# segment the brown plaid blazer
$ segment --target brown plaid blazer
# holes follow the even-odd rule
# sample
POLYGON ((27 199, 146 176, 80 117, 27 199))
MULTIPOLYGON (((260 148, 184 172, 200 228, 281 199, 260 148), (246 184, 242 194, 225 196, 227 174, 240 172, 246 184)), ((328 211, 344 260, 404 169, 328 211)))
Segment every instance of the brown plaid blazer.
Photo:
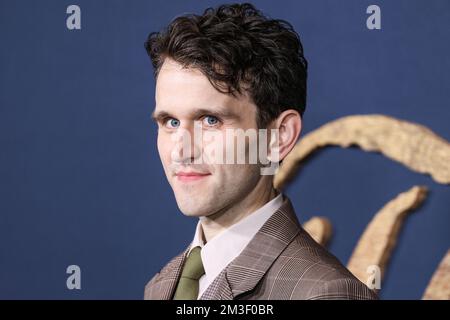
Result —
MULTIPOLYGON (((306 299, 377 299, 376 294, 356 278, 330 253, 324 248, 313 240, 305 230, 300 226, 293 208, 288 198, 284 197, 283 205, 271 216, 239 256, 232 261, 216 278, 201 296, 201 300, 230 300, 234 299, 263 300, 271 299, 275 300, 306 299)), ((145 288, 144 299, 157 299, 168 300, 172 299, 189 247, 183 252, 177 256, 149 281, 145 288)))

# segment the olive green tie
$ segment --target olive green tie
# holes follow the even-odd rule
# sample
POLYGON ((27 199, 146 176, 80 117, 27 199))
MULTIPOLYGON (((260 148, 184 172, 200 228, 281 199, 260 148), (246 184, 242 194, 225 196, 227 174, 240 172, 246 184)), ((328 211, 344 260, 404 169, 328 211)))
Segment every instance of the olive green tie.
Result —
POLYGON ((174 300, 197 300, 199 289, 199 280, 201 276, 205 273, 201 258, 201 248, 197 246, 191 250, 185 262, 179 282, 174 295, 174 300))

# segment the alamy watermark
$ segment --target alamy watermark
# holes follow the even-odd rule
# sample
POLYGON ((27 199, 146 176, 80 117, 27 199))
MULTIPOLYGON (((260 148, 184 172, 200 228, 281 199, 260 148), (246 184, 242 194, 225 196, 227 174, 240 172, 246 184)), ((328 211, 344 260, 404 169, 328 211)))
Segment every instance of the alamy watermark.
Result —
POLYGON ((224 131, 213 130, 209 131, 203 129, 200 121, 194 121, 193 137, 189 131, 180 127, 170 138, 175 144, 171 154, 172 163, 178 163, 198 165, 199 164, 212 164, 210 165, 223 164, 229 165, 236 164, 257 164, 261 165, 261 175, 274 175, 277 171, 279 167, 279 129, 233 129, 229 128, 224 131))
POLYGON ((381 270, 379 266, 377 265, 371 265, 367 267, 366 271, 369 275, 366 282, 366 286, 370 289, 375 290, 373 289, 380 290, 381 288, 381 270))
POLYGON ((69 265, 66 270, 66 273, 71 275, 67 278, 66 283, 66 285, 69 290, 73 290, 75 289, 80 290, 81 288, 81 270, 79 266, 77 265, 69 265))

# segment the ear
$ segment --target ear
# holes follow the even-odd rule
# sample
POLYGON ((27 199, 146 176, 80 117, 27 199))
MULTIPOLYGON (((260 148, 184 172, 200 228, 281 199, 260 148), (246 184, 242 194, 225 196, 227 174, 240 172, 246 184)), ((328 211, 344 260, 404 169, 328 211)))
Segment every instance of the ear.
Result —
POLYGON ((269 129, 274 129, 278 130, 278 157, 271 154, 275 151, 276 145, 276 141, 271 141, 269 148, 270 148, 271 161, 279 161, 283 160, 294 147, 297 141, 301 131, 302 127, 302 120, 300 115, 297 111, 292 109, 289 109, 282 112, 276 119, 271 122, 269 129))

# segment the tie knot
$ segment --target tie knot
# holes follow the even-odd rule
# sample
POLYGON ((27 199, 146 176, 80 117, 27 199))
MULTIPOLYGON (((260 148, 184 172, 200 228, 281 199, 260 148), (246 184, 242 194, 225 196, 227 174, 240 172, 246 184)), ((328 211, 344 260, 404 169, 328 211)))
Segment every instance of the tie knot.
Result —
POLYGON ((201 248, 197 246, 197 247, 193 248, 189 254, 185 262, 181 277, 186 278, 188 278, 194 280, 199 280, 201 276, 205 273, 203 265, 201 258, 201 248))

